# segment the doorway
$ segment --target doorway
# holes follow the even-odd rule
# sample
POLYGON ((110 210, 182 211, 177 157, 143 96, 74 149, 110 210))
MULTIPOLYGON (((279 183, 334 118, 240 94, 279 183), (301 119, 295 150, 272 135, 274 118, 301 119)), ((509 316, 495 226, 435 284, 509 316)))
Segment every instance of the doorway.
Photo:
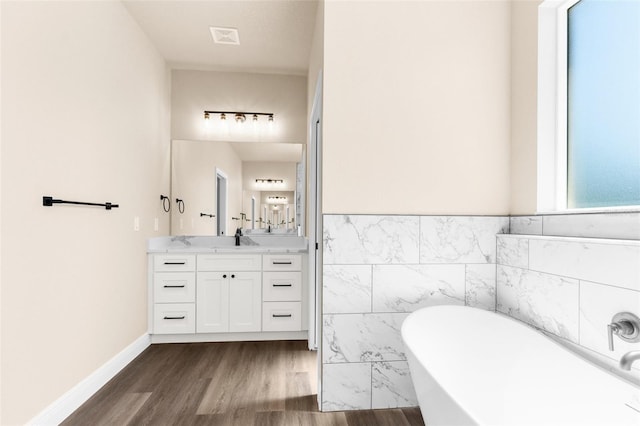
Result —
POLYGON ((227 204, 228 200, 227 191, 227 175, 221 170, 216 168, 216 223, 217 235, 222 236, 226 234, 227 212, 227 204))
POLYGON ((318 407, 321 407, 322 384, 322 347, 321 343, 322 327, 322 248, 321 177, 322 113, 322 71, 319 71, 309 125, 309 176, 310 180, 309 191, 309 225, 308 229, 309 243, 309 295, 308 299, 309 307, 309 333, 308 346, 310 350, 317 350, 317 381, 318 387, 317 391, 318 407))

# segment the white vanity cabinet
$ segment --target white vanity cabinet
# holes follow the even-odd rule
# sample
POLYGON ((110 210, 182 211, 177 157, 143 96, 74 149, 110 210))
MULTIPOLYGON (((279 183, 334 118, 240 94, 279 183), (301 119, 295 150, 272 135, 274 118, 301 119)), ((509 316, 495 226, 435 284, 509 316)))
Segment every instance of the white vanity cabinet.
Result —
POLYGON ((149 317, 152 342, 224 341, 243 340, 301 339, 306 338, 303 301, 308 293, 305 287, 305 254, 246 253, 238 249, 238 253, 150 253, 149 259, 150 307, 149 317))
POLYGON ((249 332, 261 330, 261 255, 221 255, 198 255, 197 264, 197 271, 196 332, 201 333, 230 332, 249 332))

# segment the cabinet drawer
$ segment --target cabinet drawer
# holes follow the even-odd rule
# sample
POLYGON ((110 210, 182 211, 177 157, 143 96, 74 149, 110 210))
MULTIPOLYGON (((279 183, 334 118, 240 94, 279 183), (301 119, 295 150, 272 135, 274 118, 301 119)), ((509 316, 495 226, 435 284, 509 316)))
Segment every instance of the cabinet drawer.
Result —
POLYGON ((197 271, 225 271, 229 272, 246 271, 261 271, 261 255, 231 254, 222 254, 218 255, 199 255, 197 263, 197 271))
POLYGON ((262 326, 263 331, 297 331, 301 330, 301 302, 263 302, 263 317, 262 326))
POLYGON ((263 271, 301 271, 301 255, 290 255, 285 254, 281 255, 263 255, 263 271))
POLYGON ((168 255, 154 255, 154 272, 179 271, 195 271, 195 262, 196 258, 195 255, 166 254, 168 255))
POLYGON ((160 272, 154 274, 154 291, 153 298, 155 303, 191 303, 195 302, 195 272, 160 272))
POLYGON ((154 304, 154 334, 182 334, 195 333, 195 305, 191 303, 186 304, 154 304))
POLYGON ((301 289, 302 276, 302 272, 263 272, 263 301, 300 301, 302 293, 301 289))

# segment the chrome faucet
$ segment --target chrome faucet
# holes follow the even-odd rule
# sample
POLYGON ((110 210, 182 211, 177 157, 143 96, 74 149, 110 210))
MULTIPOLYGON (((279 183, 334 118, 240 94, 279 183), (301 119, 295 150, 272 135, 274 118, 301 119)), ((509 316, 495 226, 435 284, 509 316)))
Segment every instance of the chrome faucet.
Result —
POLYGON ((636 360, 640 360, 640 350, 636 351, 632 351, 628 352, 621 357, 620 362, 619 364, 621 369, 628 371, 630 371, 632 365, 636 360))

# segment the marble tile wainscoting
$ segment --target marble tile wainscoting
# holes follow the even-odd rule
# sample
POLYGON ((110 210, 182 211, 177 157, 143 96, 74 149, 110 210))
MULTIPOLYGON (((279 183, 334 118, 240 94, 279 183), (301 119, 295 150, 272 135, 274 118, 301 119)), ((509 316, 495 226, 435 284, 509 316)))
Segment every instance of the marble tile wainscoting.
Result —
POLYGON ((509 232, 509 216, 384 216, 362 215, 323 215, 323 262, 322 411, 405 407, 417 405, 400 334, 401 324, 409 313, 422 307, 445 304, 466 305, 495 311, 496 295, 496 235, 509 232))
POLYGON ((596 238, 640 240, 640 212, 610 212, 606 213, 546 214, 531 216, 510 216, 510 234, 558 236, 596 238))
MULTIPOLYGON (((622 355, 631 350, 640 350, 640 343, 628 343, 614 337, 615 351, 608 350, 607 327, 615 313, 625 311, 640 313, 640 241, 587 238, 517 235, 498 235, 497 266, 497 311, 539 328, 559 338, 562 342, 604 367, 623 375, 617 364, 622 355)), ((625 376, 630 380, 640 384, 640 366, 636 363, 631 373, 625 376)))

